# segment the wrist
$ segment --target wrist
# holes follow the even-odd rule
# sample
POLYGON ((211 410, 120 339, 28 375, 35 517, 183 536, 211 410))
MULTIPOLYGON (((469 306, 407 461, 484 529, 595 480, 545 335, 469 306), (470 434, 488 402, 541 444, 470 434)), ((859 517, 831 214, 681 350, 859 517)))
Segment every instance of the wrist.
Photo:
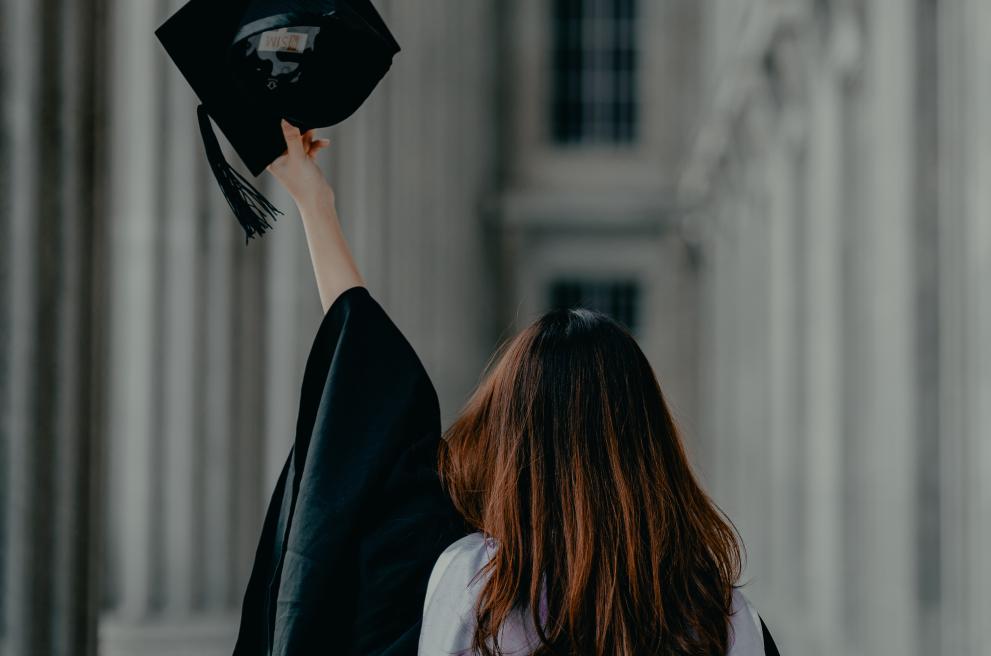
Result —
POLYGON ((335 196, 334 191, 330 185, 325 183, 320 185, 313 189, 308 191, 305 195, 295 196, 294 200, 300 212, 304 214, 323 209, 332 208, 335 206, 335 196))

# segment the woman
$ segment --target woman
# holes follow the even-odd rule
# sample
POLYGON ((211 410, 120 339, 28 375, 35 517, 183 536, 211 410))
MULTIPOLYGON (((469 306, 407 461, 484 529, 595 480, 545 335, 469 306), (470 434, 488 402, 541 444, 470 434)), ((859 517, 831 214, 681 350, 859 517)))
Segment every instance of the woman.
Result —
MULTIPOLYGON (((643 353, 626 330, 603 315, 583 310, 555 310, 543 316, 504 346, 493 367, 440 443, 438 468, 444 486, 460 515, 476 531, 452 543, 435 562, 426 589, 418 653, 432 656, 444 654, 727 654, 741 656, 778 653, 762 621, 736 585, 742 561, 735 530, 697 483, 655 377, 643 353)), ((268 168, 295 199, 301 211, 322 304, 326 313, 340 295, 363 283, 344 240, 333 205, 333 193, 312 157, 330 143, 283 123, 288 151, 268 168)))

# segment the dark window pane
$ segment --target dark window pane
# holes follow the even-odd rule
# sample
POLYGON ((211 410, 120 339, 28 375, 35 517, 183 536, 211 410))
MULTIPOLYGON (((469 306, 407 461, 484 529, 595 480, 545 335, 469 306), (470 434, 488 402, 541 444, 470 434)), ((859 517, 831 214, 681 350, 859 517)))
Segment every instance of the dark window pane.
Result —
POLYGON ((558 143, 593 142, 629 142, 635 140, 637 124, 637 95, 636 0, 553 0, 552 68, 552 93, 550 112, 552 138, 558 143))

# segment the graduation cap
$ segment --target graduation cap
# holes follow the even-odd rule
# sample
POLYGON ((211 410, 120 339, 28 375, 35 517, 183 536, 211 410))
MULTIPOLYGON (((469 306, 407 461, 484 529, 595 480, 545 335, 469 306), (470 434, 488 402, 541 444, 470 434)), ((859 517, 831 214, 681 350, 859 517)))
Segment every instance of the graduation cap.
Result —
POLYGON ((257 176, 286 150, 280 121, 283 117, 302 131, 333 125, 347 118, 362 104, 391 66, 392 58, 401 49, 369 0, 190 0, 154 32, 201 102, 196 112, 209 164, 234 214, 246 232, 246 240, 271 228, 269 220, 282 213, 226 161, 210 122, 212 117, 253 176, 257 176))

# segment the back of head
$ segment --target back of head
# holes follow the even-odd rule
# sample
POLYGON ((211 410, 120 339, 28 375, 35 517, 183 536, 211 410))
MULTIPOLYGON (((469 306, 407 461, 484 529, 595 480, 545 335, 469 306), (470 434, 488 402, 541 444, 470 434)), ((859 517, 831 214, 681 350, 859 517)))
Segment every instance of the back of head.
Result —
POLYGON ((438 464, 448 492, 467 521, 499 542, 479 598, 475 647, 482 654, 498 654, 498 628, 515 607, 531 612, 548 654, 725 654, 732 589, 740 570, 740 554, 735 532, 696 481, 654 373, 631 334, 607 316, 586 310, 553 310, 504 345, 489 372, 443 440, 438 464))

